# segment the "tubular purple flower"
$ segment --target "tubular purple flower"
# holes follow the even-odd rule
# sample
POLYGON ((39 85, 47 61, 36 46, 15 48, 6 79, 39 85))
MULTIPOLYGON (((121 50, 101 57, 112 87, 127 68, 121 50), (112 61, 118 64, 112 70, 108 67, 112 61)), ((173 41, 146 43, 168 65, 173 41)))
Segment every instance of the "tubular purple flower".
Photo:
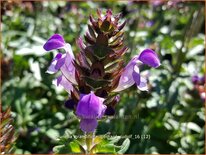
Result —
POLYGON ((138 55, 133 58, 132 59, 125 68, 120 78, 119 83, 116 89, 112 91, 116 92, 121 91, 128 88, 134 84, 135 82, 138 88, 139 89, 143 91, 147 91, 147 80, 143 77, 140 74, 139 69, 139 65, 143 63, 144 64, 148 65, 148 66, 156 68, 160 66, 160 62, 158 57, 156 53, 150 49, 146 49, 143 51, 138 55))
POLYGON ((197 75, 193 75, 195 76, 192 76, 192 82, 195 84, 197 84, 199 80, 199 77, 197 75))
MULTIPOLYGON (((49 38, 47 42, 43 46, 46 51, 48 51, 56 49, 63 49, 67 52, 63 54, 62 53, 58 53, 52 61, 50 66, 49 67, 47 71, 47 73, 53 74, 59 71, 60 70, 64 76, 65 79, 70 80, 68 81, 74 84, 76 84, 77 83, 75 77, 75 68, 73 64, 74 56, 74 55, 71 48, 70 44, 69 44, 65 42, 63 37, 62 36, 58 34, 55 34, 49 38)), ((67 88, 66 90, 68 90, 67 88)))
POLYGON ((205 81, 205 76, 201 76, 203 77, 197 75, 193 75, 191 81, 192 79, 193 84, 200 84, 204 85, 205 81))
POLYGON ((97 96, 92 92, 88 94, 82 94, 80 95, 80 99, 77 106, 76 113, 78 117, 80 117, 81 120, 80 125, 81 130, 85 132, 93 132, 97 126, 97 119, 99 119, 103 116, 106 109, 106 106, 103 104, 104 100, 105 99, 97 96))

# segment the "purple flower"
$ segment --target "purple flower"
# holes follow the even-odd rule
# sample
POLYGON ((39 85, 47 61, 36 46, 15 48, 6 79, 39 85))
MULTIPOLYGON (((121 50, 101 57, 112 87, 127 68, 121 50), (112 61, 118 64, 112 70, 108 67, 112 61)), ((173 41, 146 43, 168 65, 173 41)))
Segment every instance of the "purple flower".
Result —
POLYGON ((160 62, 158 57, 156 53, 150 49, 146 49, 143 51, 138 55, 133 58, 132 59, 127 65, 124 69, 124 70, 120 78, 119 83, 116 89, 112 91, 117 92, 126 89, 133 85, 135 82, 139 90, 145 91, 148 90, 147 85, 147 79, 142 76, 140 76, 139 67, 140 64, 145 64, 151 67, 156 68, 160 66, 160 62))
POLYGON ((55 72, 61 71, 62 75, 61 76, 57 78, 57 86, 61 85, 62 86, 69 92, 72 90, 72 84, 76 84, 75 75, 75 68, 73 64, 74 56, 70 44, 66 43, 61 35, 57 34, 54 34, 54 35, 50 37, 43 47, 47 51, 58 49, 64 49, 66 53, 59 53, 55 56, 50 65, 47 71, 47 73, 52 74, 57 73, 55 72))
POLYGON ((199 76, 195 75, 193 76, 192 77, 192 81, 195 85, 196 84, 199 82, 199 76))
POLYGON ((149 21, 147 22, 146 23, 146 27, 152 27, 153 26, 155 22, 153 21, 149 21))
POLYGON ((77 116, 80 117, 81 121, 80 122, 80 127, 82 131, 87 132, 93 132, 97 126, 97 119, 99 119, 103 116, 106 109, 106 106, 103 104, 104 100, 103 98, 97 96, 92 92, 88 93, 90 94, 82 94, 80 95, 80 99, 77 106, 76 113, 77 116))
POLYGON ((192 78, 193 85, 194 84, 203 84, 204 86, 205 80, 205 76, 201 76, 203 77, 197 75, 193 75, 192 78))

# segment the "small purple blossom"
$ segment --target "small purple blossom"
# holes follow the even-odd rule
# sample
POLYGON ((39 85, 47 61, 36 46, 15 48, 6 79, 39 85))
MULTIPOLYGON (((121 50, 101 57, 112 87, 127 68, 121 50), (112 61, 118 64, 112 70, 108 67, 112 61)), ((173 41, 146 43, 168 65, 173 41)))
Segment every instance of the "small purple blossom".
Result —
POLYGON ((79 118, 80 116, 81 121, 80 122, 80 127, 82 131, 87 132, 93 132, 97 126, 97 119, 99 119, 103 116, 106 109, 106 106, 103 104, 104 100, 105 99, 97 96, 92 92, 88 93, 90 94, 81 94, 79 102, 77 106, 76 113, 79 118))
POLYGON ((151 27, 156 23, 153 21, 147 21, 146 23, 146 27, 151 27))
POLYGON ((192 79, 193 84, 204 84, 205 82, 205 76, 201 76, 203 77, 197 75, 193 75, 191 81, 192 79))
POLYGON ((139 66, 142 63, 154 68, 156 68, 160 66, 160 62, 158 57, 156 53, 150 49, 146 49, 143 51, 138 55, 133 58, 132 59, 125 68, 120 78, 119 83, 117 87, 114 91, 115 92, 117 92, 128 88, 134 84, 135 82, 139 90, 145 91, 148 90, 147 85, 147 81, 144 77, 140 75, 139 66))
POLYGON ((55 56, 46 72, 50 74, 53 74, 59 71, 61 71, 62 75, 57 78, 57 82, 54 81, 54 83, 58 86, 60 85, 64 87, 66 91, 70 92, 72 89, 72 83, 75 84, 76 84, 75 75, 75 68, 73 64, 74 56, 70 44, 66 43, 61 35, 57 34, 55 34, 49 38, 47 42, 43 46, 46 51, 49 51, 57 49, 64 49, 65 51, 65 53, 59 53, 55 56))
POLYGON ((195 84, 197 84, 199 80, 199 77, 197 75, 193 75, 195 76, 192 76, 192 82, 195 84))

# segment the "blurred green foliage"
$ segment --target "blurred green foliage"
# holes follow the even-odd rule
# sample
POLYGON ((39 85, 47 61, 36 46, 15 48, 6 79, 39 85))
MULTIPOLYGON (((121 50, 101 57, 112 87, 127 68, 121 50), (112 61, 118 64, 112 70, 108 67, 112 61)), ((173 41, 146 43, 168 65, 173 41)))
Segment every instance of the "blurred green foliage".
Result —
MULTIPOLYGON (((151 88, 149 92, 142 92, 138 91, 133 87, 122 93, 120 102, 116 108, 116 115, 118 119, 107 118, 99 124, 96 135, 105 134, 109 132, 113 135, 132 135, 130 146, 126 153, 204 153, 204 147, 205 143, 204 136, 205 116, 204 102, 200 97, 191 80, 192 75, 197 74, 201 75, 205 74, 204 65, 205 31, 204 2, 178 2, 174 4, 167 2, 157 5, 146 2, 109 1, 111 2, 68 2, 64 1, 42 2, 36 2, 7 1, 1 2, 2 6, 1 26, 2 30, 1 58, 2 74, 1 78, 2 82, 2 96, 3 110, 10 105, 15 122, 15 128, 19 135, 16 144, 16 154, 33 153, 51 153, 54 146, 58 144, 57 138, 63 135, 66 129, 74 135, 82 134, 79 128, 79 122, 72 112, 64 108, 64 102, 68 97, 66 92, 55 88, 52 82, 54 75, 50 75, 45 73, 50 63, 54 53, 46 53, 42 47, 48 38, 55 33, 62 34, 67 42, 70 43, 75 54, 79 51, 75 42, 78 37, 83 35, 86 29, 90 14, 96 15, 96 9, 100 8, 104 10, 111 8, 114 13, 123 12, 123 19, 127 19, 127 24, 125 29, 125 43, 130 49, 125 58, 125 63, 133 56, 139 53, 142 49, 150 47, 157 52, 161 60, 162 65, 157 69, 150 69, 151 76, 149 80, 151 88)), ((145 66, 142 70, 148 70, 145 66)))

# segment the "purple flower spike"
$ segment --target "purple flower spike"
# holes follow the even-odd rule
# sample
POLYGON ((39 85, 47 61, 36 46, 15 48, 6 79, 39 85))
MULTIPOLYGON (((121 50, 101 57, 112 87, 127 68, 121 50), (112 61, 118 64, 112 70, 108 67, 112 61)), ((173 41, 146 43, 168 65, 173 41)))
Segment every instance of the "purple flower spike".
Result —
POLYGON ((76 112, 77 116, 81 118, 80 127, 82 131, 87 132, 93 132, 95 129, 97 125, 97 119, 99 119, 103 116, 106 109, 106 106, 103 104, 104 100, 103 98, 97 96, 92 92, 89 94, 81 94, 80 99, 78 103, 76 112))
POLYGON ((65 45, 66 44, 63 37, 62 36, 58 34, 54 34, 54 35, 50 37, 48 41, 44 44, 43 48, 47 51, 49 51, 55 49, 63 48, 65 45))
POLYGON ((145 50, 141 52, 138 59, 145 64, 150 65, 148 66, 156 68, 160 66, 160 62, 158 57, 157 55, 153 50, 149 49, 145 49, 145 50))

